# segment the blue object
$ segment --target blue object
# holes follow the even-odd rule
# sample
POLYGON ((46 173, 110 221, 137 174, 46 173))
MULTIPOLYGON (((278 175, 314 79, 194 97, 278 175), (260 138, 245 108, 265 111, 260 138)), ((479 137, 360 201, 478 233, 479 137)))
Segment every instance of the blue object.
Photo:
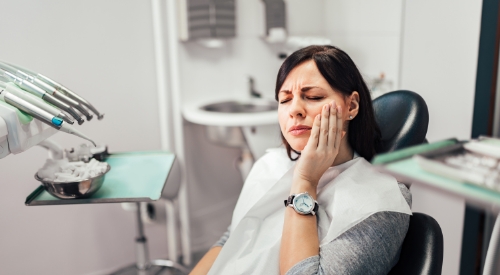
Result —
POLYGON ((52 123, 57 126, 60 126, 62 124, 63 120, 61 118, 57 117, 53 117, 52 119, 52 123))

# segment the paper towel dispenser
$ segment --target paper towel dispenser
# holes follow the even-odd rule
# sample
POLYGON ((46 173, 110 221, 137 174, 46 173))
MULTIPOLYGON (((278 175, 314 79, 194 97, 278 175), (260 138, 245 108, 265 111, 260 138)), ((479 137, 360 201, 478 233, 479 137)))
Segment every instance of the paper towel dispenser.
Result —
POLYGON ((275 31, 283 32, 286 36, 286 8, 284 0, 261 0, 264 2, 265 6, 266 31, 266 36, 272 36, 275 31))
POLYGON ((181 42, 182 41, 213 39, 235 38, 236 30, 235 0, 179 0, 179 24, 180 29, 179 32, 181 42))

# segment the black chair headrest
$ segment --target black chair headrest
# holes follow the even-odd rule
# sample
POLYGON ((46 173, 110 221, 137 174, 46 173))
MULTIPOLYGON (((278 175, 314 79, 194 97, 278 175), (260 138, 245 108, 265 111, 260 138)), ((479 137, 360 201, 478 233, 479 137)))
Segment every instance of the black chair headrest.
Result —
POLYGON ((387 93, 373 100, 373 106, 376 120, 378 124, 382 134, 380 147, 378 148, 377 153, 388 152, 406 147, 423 143, 427 132, 429 117, 427 105, 421 96, 414 92, 405 90, 399 90, 393 92, 387 93))

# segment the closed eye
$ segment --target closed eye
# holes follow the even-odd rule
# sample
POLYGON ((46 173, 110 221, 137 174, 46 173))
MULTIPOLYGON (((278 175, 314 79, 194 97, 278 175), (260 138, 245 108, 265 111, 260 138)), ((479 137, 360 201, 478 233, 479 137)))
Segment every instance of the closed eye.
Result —
POLYGON ((291 100, 289 99, 283 99, 285 100, 281 100, 280 103, 281 104, 283 104, 291 100))
POLYGON ((315 97, 306 97, 310 100, 321 100, 325 98, 321 96, 317 96, 315 97))

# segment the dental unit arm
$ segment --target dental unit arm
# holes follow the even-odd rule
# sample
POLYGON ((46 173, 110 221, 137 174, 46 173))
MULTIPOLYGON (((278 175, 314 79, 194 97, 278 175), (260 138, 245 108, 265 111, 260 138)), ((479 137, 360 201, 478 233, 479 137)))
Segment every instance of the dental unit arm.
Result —
POLYGON ((83 138, 95 143, 83 134, 70 125, 71 121, 58 105, 47 103, 44 97, 27 90, 32 89, 36 91, 37 86, 25 79, 17 82, 11 80, 18 80, 21 78, 12 78, 13 73, 6 78, 6 73, 5 66, 0 66, 0 76, 3 72, 3 77, 0 77, 0 159, 12 154, 17 154, 23 152, 36 145, 48 148, 46 144, 51 143, 48 139, 58 131, 63 131, 83 138), (20 82, 29 83, 25 86, 19 85, 20 82))

